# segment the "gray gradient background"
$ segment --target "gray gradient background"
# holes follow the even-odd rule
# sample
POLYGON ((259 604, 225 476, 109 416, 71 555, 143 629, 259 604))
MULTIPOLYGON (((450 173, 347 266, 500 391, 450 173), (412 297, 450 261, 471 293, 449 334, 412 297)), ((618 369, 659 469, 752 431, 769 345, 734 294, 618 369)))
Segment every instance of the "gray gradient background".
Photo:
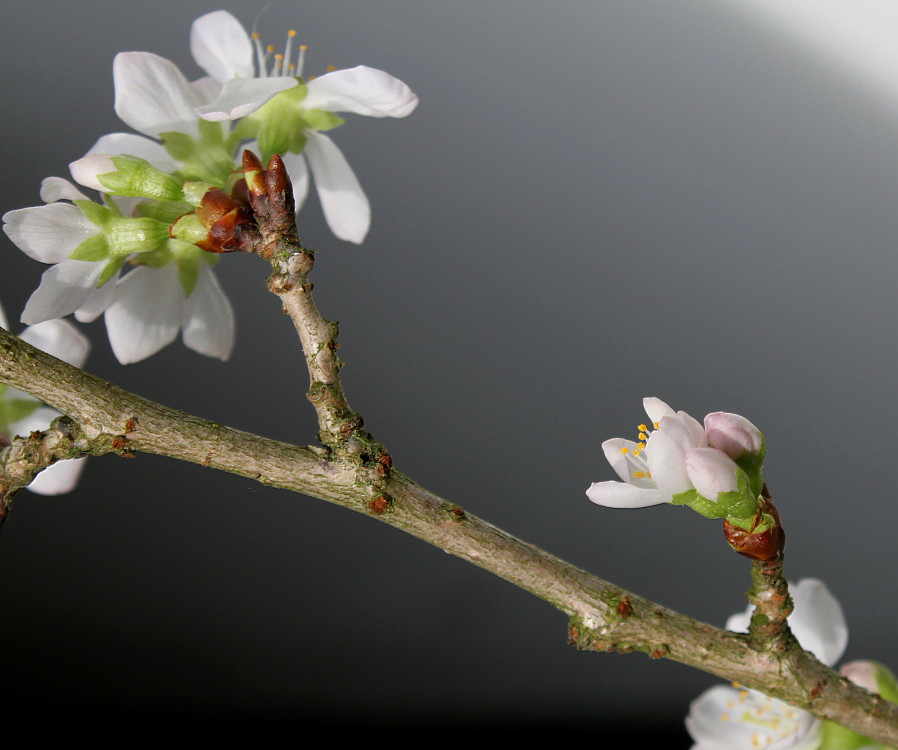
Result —
MULTIPOLYGON (((764 430, 770 448, 765 473, 788 530, 787 574, 823 578, 843 603, 852 633, 846 658, 876 658, 897 667, 894 462, 898 409, 895 282, 898 271, 898 113, 839 69, 724 1, 312 1, 274 3, 258 24, 265 40, 280 44, 291 26, 310 47, 307 73, 365 63, 403 78, 422 98, 414 116, 398 121, 353 117, 334 135, 373 201, 374 227, 361 249, 332 238, 313 199, 301 213, 301 236, 319 252, 314 282, 320 310, 340 323, 348 397, 405 473, 476 514, 624 587, 715 624, 742 607, 748 566, 725 546, 717 523, 669 506, 629 512, 595 507, 583 495, 590 481, 614 478, 599 449, 605 437, 632 435, 646 394, 698 416, 717 409, 743 413, 764 430)), ((693 697, 717 680, 673 663, 633 656, 582 654, 567 646, 565 618, 527 593, 362 515, 159 457, 91 459, 78 491, 61 499, 22 494, 0 538, 3 683, 21 705, 51 705, 109 717, 144 711, 160 723, 177 718, 380 724, 512 727, 670 723, 686 746, 679 723, 693 697)), ((227 6, 248 26, 259 8, 231 2, 33 2, 5 8, 2 210, 37 204, 40 178, 60 173, 103 133, 125 129, 113 114, 112 57, 119 50, 149 50, 170 58, 197 77, 188 49, 188 24, 203 12, 227 6)), ((265 265, 253 257, 225 257, 218 268, 239 320, 236 350, 226 366, 174 344, 145 363, 121 368, 111 356, 101 322, 86 327, 96 345, 87 369, 143 395, 240 428, 299 443, 314 441, 314 414, 303 398, 306 376, 290 325, 264 287, 265 265)), ((14 320, 43 271, 4 239, 0 297, 14 320)))

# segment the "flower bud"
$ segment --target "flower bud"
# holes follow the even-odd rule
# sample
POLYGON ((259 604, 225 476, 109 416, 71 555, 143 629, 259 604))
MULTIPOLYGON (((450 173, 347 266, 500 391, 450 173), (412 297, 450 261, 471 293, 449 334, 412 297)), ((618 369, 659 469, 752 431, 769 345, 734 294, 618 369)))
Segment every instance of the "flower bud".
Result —
POLYGON ((776 508, 769 498, 761 497, 757 512, 745 525, 749 528, 743 528, 736 523, 741 519, 732 519, 724 518, 723 524, 724 536, 731 547, 740 554, 753 560, 764 561, 774 559, 783 551, 785 542, 785 532, 780 523, 776 508))
POLYGON ((94 154, 73 163, 70 167, 81 183, 115 195, 135 197, 142 197, 168 201, 183 201, 182 181, 172 175, 157 169, 144 159, 131 156, 113 156, 94 154), (108 169, 110 160, 114 170, 103 173, 96 170, 108 169))
POLYGON ((704 420, 704 424, 708 442, 710 446, 723 452, 736 462, 745 452, 760 457, 764 447, 763 435, 752 423, 740 415, 723 412, 716 412, 707 415, 704 420))

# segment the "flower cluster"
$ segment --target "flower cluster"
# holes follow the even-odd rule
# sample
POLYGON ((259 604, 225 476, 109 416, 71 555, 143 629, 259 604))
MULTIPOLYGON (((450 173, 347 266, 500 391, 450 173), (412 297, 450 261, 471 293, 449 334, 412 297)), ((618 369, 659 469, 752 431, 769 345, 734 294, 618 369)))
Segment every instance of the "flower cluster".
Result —
POLYGON ((297 208, 307 195, 311 174, 329 227, 342 240, 361 244, 370 227, 370 206, 350 166, 330 137, 323 134, 344 122, 336 113, 351 113, 374 117, 405 117, 415 109, 418 99, 406 84, 382 71, 362 66, 303 79, 304 46, 294 52, 291 30, 283 55, 264 50, 256 35, 250 36, 230 13, 218 10, 195 20, 191 32, 191 52, 207 76, 191 83, 172 62, 148 52, 122 52, 114 60, 115 110, 121 119, 139 133, 113 133, 102 136, 85 156, 69 164, 72 178, 83 187, 100 192, 101 202, 92 201, 70 182, 54 176, 45 180, 40 193, 45 205, 8 212, 3 218, 6 235, 29 257, 49 265, 23 313, 22 322, 32 325, 73 314, 83 323, 104 315, 112 349, 121 363, 137 362, 153 354, 182 334, 185 345, 202 354, 227 360, 234 345, 234 323, 232 309, 212 270, 220 252, 236 248, 210 241, 218 215, 210 215, 206 196, 222 195, 239 204, 241 174, 234 161, 244 145, 261 153, 263 160, 280 153, 292 178, 297 208))
POLYGON ((643 404, 651 425, 639 424, 637 441, 618 438, 605 441, 602 446, 607 459, 622 481, 594 482, 586 492, 590 500, 600 505, 619 508, 635 508, 667 503, 686 505, 702 515, 711 518, 725 518, 733 525, 756 532, 764 530, 763 524, 773 524, 773 519, 758 519, 759 499, 763 486, 761 467, 765 452, 764 437, 753 424, 739 415, 721 412, 709 413, 702 424, 683 411, 677 412, 658 398, 645 398, 643 404))
MULTIPOLYGON (((693 750, 846 750, 862 748, 873 750, 879 746, 849 730, 827 721, 820 721, 807 712, 756 691, 736 686, 718 685, 707 690, 691 704, 685 726, 694 741, 693 750)), ((801 646, 827 665, 832 666, 840 659, 847 645, 848 628, 841 606, 822 581, 815 579, 803 579, 789 586, 794 608, 788 620, 790 628, 801 646)), ((889 670, 872 662, 852 662, 841 666, 841 674, 867 689, 891 700, 898 694, 898 684, 889 670)), ((729 631, 747 632, 753 609, 749 607, 744 611, 731 616, 725 625, 729 631)))
MULTIPOLYGON (((7 438, 17 435, 25 436, 36 430, 45 430, 60 413, 46 406, 30 395, 0 383, 0 447, 4 444, 7 438)), ((82 366, 89 352, 90 343, 72 324, 62 320, 51 320, 26 328, 19 336, 27 343, 77 367, 82 366)), ((44 495, 54 495, 66 493, 74 489, 80 476, 85 458, 60 461, 43 470, 28 486, 31 491, 44 495)), ((8 330, 8 324, 2 308, 0 306, 0 327, 8 330)))

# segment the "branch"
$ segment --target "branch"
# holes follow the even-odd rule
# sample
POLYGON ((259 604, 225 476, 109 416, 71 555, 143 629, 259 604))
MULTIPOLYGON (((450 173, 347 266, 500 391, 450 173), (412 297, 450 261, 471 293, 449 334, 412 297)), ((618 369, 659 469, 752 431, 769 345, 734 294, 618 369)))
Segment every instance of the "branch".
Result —
MULTIPOLYGON (((144 452, 187 461, 255 479, 261 483, 301 493, 369 515, 497 575, 547 601, 570 618, 570 641, 580 649, 598 651, 641 651, 655 658, 668 658, 771 695, 846 726, 879 742, 898 745, 898 707, 869 694, 793 645, 784 652, 763 650, 746 634, 736 634, 696 621, 613 585, 499 529, 430 492, 395 470, 382 473, 372 469, 366 479, 342 456, 320 448, 297 446, 247 433, 157 404, 77 369, 38 350, 0 328, 0 381, 26 391, 67 415, 74 423, 69 435, 78 455, 144 452), (381 485, 387 489, 390 503, 377 502, 381 485)), ((0 484, 10 480, 15 462, 9 447, 0 452, 0 484)))

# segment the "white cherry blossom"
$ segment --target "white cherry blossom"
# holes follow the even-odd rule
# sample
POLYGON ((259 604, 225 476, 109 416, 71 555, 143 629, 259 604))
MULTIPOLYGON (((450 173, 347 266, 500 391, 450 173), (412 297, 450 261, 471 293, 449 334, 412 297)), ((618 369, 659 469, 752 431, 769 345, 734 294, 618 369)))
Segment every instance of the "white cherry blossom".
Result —
MULTIPOLYGON (((821 722, 808 713, 756 691, 737 687, 718 685, 707 690, 691 704, 686 726, 695 743, 691 750, 815 750, 821 745, 821 722)), ((847 625, 841 606, 822 582, 816 579, 803 579, 790 587, 794 608, 787 622, 800 645, 831 667, 842 655, 847 645, 848 634, 847 625)), ((752 610, 750 606, 746 611, 732 616, 727 622, 727 630, 747 631, 752 610)))
POLYGON ((301 83, 304 46, 298 50, 296 62, 292 60, 293 31, 289 35, 284 54, 271 67, 256 35, 250 37, 236 19, 225 10, 203 15, 194 22, 191 32, 191 47, 195 60, 221 87, 219 97, 196 110, 203 118, 212 121, 228 121, 253 115, 263 133, 248 147, 261 153, 264 162, 271 153, 280 153, 293 182, 298 211, 307 193, 310 171, 315 183, 328 225, 337 237, 357 244, 363 241, 370 226, 370 205, 351 167, 332 140, 320 132, 342 122, 332 113, 350 113, 373 117, 405 117, 413 112, 419 100, 406 84, 383 71, 365 66, 333 71, 301 83), (283 92, 281 106, 268 118, 263 107, 283 92), (265 130, 265 121, 273 118, 278 120, 278 137, 265 130), (302 86, 299 92, 287 91, 302 86))

